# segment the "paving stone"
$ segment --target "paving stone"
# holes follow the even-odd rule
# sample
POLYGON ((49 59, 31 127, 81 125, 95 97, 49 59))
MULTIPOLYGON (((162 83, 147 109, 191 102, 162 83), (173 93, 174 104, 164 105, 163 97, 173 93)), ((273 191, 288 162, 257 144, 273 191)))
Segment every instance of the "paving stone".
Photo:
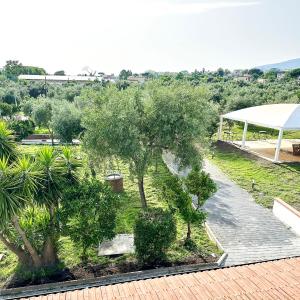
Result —
POLYGON ((104 242, 99 245, 98 254, 99 256, 122 255, 120 254, 134 253, 134 239, 133 234, 118 234, 113 240, 104 242))
POLYGON ((227 266, 256 262, 271 259, 277 259, 287 257, 300 256, 300 237, 297 236, 275 217, 271 210, 265 208, 257 204, 249 193, 241 188, 233 182, 209 161, 205 161, 204 170, 210 174, 213 180, 217 183, 218 189, 217 193, 213 196, 205 203, 204 208, 208 213, 207 223, 222 246, 228 254, 228 256, 224 264, 227 266))
MULTIPOLYGON (((218 187, 218 191, 205 203, 204 208, 208 213, 207 222, 211 230, 224 249, 228 254, 227 258, 224 263, 225 266, 229 266, 288 257, 300 256, 300 237, 297 236, 273 215, 272 211, 257 204, 251 195, 232 181, 215 166, 210 162, 205 160, 203 168, 206 172, 210 173, 211 177, 216 183, 218 187)), ((179 169, 177 163, 172 155, 165 153, 162 157, 172 173, 178 174, 179 169)), ((184 170, 180 170, 180 176, 184 177, 187 176, 189 169, 184 170)))

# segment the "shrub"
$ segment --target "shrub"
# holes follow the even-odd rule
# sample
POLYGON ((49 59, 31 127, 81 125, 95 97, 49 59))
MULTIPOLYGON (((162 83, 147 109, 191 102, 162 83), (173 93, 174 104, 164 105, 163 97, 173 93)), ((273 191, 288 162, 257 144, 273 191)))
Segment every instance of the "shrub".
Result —
POLYGON ((25 138, 29 135, 33 133, 35 128, 33 121, 29 120, 19 121, 21 120, 15 120, 9 123, 9 128, 15 132, 16 136, 16 140, 19 141, 25 138))
POLYGON ((152 208, 141 212, 138 217, 135 224, 134 229, 134 238, 135 250, 137 258, 142 264, 149 265, 154 265, 159 263, 165 260, 165 254, 168 249, 176 237, 176 225, 175 220, 173 216, 169 211, 165 211, 160 208, 152 208))
POLYGON ((186 239, 187 241, 191 239, 191 224, 197 224, 201 225, 205 221, 206 215, 204 212, 195 209, 193 206, 192 198, 188 191, 185 191, 182 187, 182 183, 180 179, 176 176, 170 176, 165 178, 164 182, 163 191, 165 197, 170 207, 174 206, 178 211, 187 225, 187 232, 186 239))
POLYGON ((117 197, 106 184, 104 184, 95 179, 89 180, 85 179, 77 185, 69 187, 64 193, 62 197, 62 202, 61 213, 64 232, 65 234, 70 236, 71 240, 81 249, 81 257, 82 261, 86 261, 88 257, 87 249, 88 250, 97 246, 97 245, 105 240, 111 240, 115 236, 117 197))

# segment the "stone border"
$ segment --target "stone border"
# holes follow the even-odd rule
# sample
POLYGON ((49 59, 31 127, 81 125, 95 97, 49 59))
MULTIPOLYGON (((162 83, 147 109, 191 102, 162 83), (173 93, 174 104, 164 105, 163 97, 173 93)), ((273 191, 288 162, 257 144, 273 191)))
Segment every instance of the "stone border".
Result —
POLYGON ((278 198, 275 198, 274 201, 272 210, 275 217, 277 218, 283 223, 290 228, 293 232, 299 236, 300 236, 300 212, 288 204, 284 201, 278 198))
POLYGON ((209 237, 216 245, 219 249, 225 253, 225 251, 223 247, 209 226, 207 222, 205 222, 204 225, 205 225, 205 229, 209 237))
POLYGON ((53 283, 23 287, 4 290, 0 290, 0 299, 2 300, 15 299, 38 296, 55 293, 58 293, 94 287, 97 287, 140 280, 183 274, 208 270, 216 269, 220 268, 227 255, 225 252, 217 262, 200 264, 169 267, 147 270, 114 275, 105 276, 97 278, 89 279, 77 280, 53 283))

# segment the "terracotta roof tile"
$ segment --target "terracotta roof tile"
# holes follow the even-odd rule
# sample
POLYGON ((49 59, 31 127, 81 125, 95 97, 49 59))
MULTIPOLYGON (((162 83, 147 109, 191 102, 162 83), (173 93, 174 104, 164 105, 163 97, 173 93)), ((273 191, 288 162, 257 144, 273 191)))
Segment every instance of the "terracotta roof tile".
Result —
POLYGON ((159 278, 150 279, 84 289, 53 294, 37 297, 25 298, 32 300, 103 300, 122 299, 126 300, 131 299, 147 300, 162 299, 183 300, 228 299, 238 300, 261 299, 265 300, 272 299, 300 299, 300 258, 292 258, 249 265, 185 274, 159 278))

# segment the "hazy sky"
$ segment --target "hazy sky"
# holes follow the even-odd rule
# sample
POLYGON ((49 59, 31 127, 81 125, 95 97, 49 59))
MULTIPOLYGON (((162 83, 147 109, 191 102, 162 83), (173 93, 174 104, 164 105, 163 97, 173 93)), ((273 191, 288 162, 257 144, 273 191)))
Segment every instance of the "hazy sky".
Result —
POLYGON ((300 57, 300 0, 97 0, 0 0, 0 67, 9 59, 17 59, 25 65, 35 65, 44 67, 49 73, 62 69, 66 70, 68 74, 77 74, 86 66, 99 71, 118 73, 123 68, 130 69, 136 72, 141 72, 147 70, 168 71, 192 70, 205 68, 213 70, 221 66, 225 68, 245 68, 300 57))

